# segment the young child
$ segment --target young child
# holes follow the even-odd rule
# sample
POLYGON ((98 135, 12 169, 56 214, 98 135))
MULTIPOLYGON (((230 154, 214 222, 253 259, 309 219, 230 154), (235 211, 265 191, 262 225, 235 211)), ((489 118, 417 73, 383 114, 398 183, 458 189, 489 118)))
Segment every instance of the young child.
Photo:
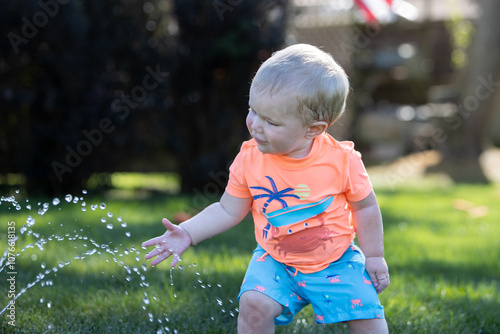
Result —
POLYGON ((275 324, 282 325, 291 323, 295 315, 308 304, 312 304, 316 323, 348 322, 351 333, 387 333, 388 329, 377 294, 389 285, 388 267, 384 259, 382 219, 375 195, 359 154, 354 149, 353 143, 337 141, 325 132, 343 113, 349 89, 348 77, 330 55, 311 45, 297 44, 274 53, 258 70, 250 87, 249 110, 246 122, 252 139, 243 143, 241 150, 231 165, 228 185, 219 202, 209 206, 194 217, 178 225, 171 224, 167 219, 162 219, 167 232, 142 244, 157 247, 145 256, 154 266, 173 255, 172 266, 176 265, 179 258, 188 247, 225 231, 239 223, 251 209, 255 226, 255 237, 258 244, 248 267, 239 297, 238 333, 273 333, 275 324), (356 233, 360 249, 353 244, 356 233))

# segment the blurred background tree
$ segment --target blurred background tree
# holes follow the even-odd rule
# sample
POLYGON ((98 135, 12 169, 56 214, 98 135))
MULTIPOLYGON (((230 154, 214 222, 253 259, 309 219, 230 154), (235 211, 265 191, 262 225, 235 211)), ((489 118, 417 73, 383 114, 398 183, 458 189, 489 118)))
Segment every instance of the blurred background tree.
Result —
POLYGON ((456 181, 481 182, 487 181, 480 165, 479 159, 484 150, 494 144, 494 138, 500 129, 494 123, 494 115, 500 113, 500 21, 497 17, 500 12, 500 2, 495 0, 484 0, 476 2, 480 7, 481 18, 475 21, 475 25, 466 22, 461 25, 467 27, 467 34, 473 37, 469 48, 459 53, 458 59, 463 68, 459 68, 454 84, 457 110, 452 116, 445 120, 445 124, 447 131, 447 139, 440 147, 444 161, 434 169, 445 171, 456 181))
POLYGON ((3 2, 0 23, 2 37, 0 50, 0 97, 2 120, 0 136, 1 172, 19 172, 25 175, 29 192, 54 193, 72 192, 82 188, 92 172, 120 170, 130 156, 148 141, 138 134, 138 114, 152 123, 160 117, 164 119, 166 112, 161 106, 164 102, 156 96, 147 96, 138 112, 131 113, 125 121, 110 109, 111 102, 121 96, 142 81, 146 66, 167 65, 172 51, 167 47, 172 44, 168 34, 158 37, 154 35, 154 29, 147 29, 148 14, 143 8, 143 3, 138 1, 109 1, 97 2, 71 1, 61 4, 55 1, 45 1, 52 7, 42 8, 39 1, 3 2), (83 142, 90 142, 83 132, 97 130, 102 119, 110 119, 110 128, 117 131, 110 131, 90 146, 83 142), (155 47, 161 43, 164 47, 155 47))
POLYGON ((211 181, 210 172, 225 170, 228 162, 237 151, 238 145, 247 136, 244 130, 249 82, 260 62, 283 43, 286 19, 287 1, 232 1, 221 8, 208 1, 105 1, 99 2, 46 0, 13 2, 1 0, 0 27, 0 109, 2 120, 0 127, 0 173, 23 173, 29 193, 66 193, 82 189, 91 175, 101 172, 130 171, 178 171, 182 177, 182 189, 187 191, 211 181))
POLYGON ((179 160, 183 191, 191 191, 195 188, 201 188, 208 182, 218 186, 223 186, 224 182, 215 182, 214 176, 223 171, 226 177, 229 164, 235 156, 242 141, 249 138, 245 123, 248 106, 248 93, 251 80, 260 63, 269 57, 272 51, 277 49, 283 44, 286 30, 288 1, 278 0, 229 1, 175 0, 175 15, 179 24, 179 34, 175 68, 172 74, 174 110, 177 128, 176 150, 179 160))

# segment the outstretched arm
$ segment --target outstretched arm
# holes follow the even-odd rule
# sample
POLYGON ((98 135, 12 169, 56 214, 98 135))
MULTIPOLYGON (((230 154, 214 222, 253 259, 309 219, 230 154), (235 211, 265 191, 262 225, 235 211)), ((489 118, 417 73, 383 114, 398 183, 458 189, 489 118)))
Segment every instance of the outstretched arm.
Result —
POLYGON ((356 233, 360 247, 366 257, 366 269, 378 293, 382 292, 389 284, 389 276, 387 263, 384 258, 383 231, 382 219, 379 206, 373 190, 365 199, 357 202, 349 202, 352 211, 352 215, 356 228, 356 233))
POLYGON ((229 229, 237 224, 245 217, 249 210, 252 202, 252 198, 239 198, 232 196, 225 192, 220 201, 209 206, 192 218, 178 225, 173 225, 166 218, 162 221, 167 231, 161 236, 148 240, 142 244, 144 247, 155 246, 156 248, 145 256, 146 260, 156 257, 151 263, 154 266, 158 264, 172 255, 174 256, 171 265, 174 268, 180 257, 190 246, 219 234, 229 229))

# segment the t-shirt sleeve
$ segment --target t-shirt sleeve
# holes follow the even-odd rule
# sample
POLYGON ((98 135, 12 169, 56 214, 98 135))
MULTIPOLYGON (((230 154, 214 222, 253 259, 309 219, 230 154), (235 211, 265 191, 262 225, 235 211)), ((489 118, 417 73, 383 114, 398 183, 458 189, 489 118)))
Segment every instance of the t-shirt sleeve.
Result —
POLYGON ((245 157, 246 153, 245 145, 244 144, 241 150, 231 165, 229 169, 229 180, 225 190, 230 195, 240 198, 247 198, 252 196, 246 183, 245 177, 244 164, 245 157))
POLYGON ((348 152, 347 157, 346 186, 345 195, 348 201, 356 202, 365 199, 371 192, 373 188, 371 183, 367 172, 363 163, 361 159, 361 154, 353 149, 348 152))

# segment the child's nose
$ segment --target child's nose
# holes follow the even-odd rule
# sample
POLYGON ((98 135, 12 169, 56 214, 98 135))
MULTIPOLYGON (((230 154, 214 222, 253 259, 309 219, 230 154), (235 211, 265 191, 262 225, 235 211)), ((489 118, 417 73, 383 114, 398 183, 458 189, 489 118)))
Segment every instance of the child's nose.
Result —
POLYGON ((258 118, 260 117, 253 117, 250 123, 250 128, 254 131, 259 133, 262 132, 262 121, 258 118))

